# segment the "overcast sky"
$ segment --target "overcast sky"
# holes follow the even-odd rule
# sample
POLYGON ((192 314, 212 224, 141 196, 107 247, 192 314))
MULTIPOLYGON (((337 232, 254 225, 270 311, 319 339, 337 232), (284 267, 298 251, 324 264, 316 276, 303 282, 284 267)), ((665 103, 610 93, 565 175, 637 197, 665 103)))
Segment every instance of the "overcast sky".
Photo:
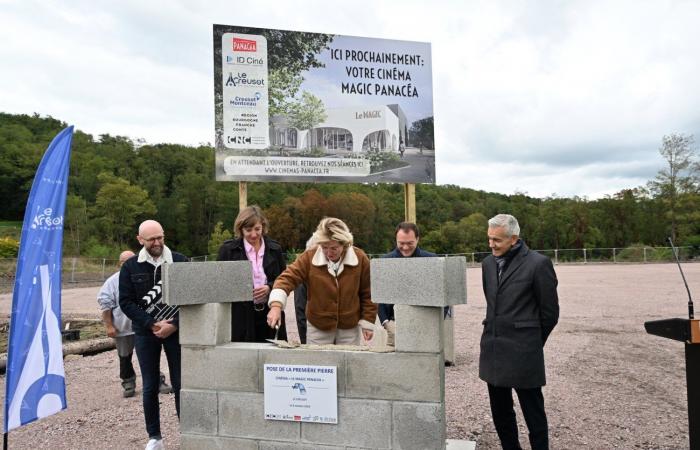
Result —
POLYGON ((162 0, 105 2, 97 1, 0 0, 0 112, 51 115, 95 136, 105 133, 145 139, 150 143, 194 144, 214 141, 212 27, 213 23, 428 42, 432 43, 437 182, 502 193, 525 192, 533 196, 584 196, 595 198, 644 184, 664 165, 658 151, 662 136, 673 132, 700 135, 700 2, 696 1, 416 1, 194 1, 162 0))

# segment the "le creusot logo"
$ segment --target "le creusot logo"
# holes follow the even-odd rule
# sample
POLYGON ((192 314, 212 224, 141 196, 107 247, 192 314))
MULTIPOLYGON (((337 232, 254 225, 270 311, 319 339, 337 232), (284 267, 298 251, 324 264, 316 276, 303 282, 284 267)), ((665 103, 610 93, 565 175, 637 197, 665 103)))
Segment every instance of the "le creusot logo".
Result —
POLYGON ((30 227, 33 229, 57 229, 63 226, 63 216, 56 217, 52 217, 53 212, 52 208, 45 208, 42 213, 35 216, 30 227))

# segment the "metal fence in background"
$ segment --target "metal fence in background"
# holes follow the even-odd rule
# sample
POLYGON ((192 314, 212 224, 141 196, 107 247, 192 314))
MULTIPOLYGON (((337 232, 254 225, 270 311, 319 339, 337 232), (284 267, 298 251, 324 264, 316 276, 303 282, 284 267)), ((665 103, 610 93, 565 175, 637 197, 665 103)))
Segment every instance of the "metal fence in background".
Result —
MULTIPOLYGON (((627 247, 625 248, 595 248, 535 250, 553 259, 554 264, 606 264, 629 263, 658 263, 675 261, 671 247, 627 247)), ((64 257, 62 276, 64 285, 87 283, 101 283, 118 270, 118 259, 76 257, 64 257)), ((13 289, 17 258, 0 258, 0 292, 9 292, 13 289)), ((490 252, 473 252, 456 254, 442 254, 438 256, 465 256, 469 267, 477 267, 490 252)), ((693 247, 677 247, 679 254, 679 259, 684 262, 699 260, 700 250, 693 247)), ((189 258, 193 261, 203 262, 216 260, 216 255, 203 255, 189 258)), ((383 256, 380 254, 370 254, 370 258, 383 256)), ((288 259, 293 261, 297 255, 291 254, 288 259)))
MULTIPOLYGON (((555 264, 619 263, 658 263, 675 261, 671 247, 627 247, 625 248, 598 248, 534 250, 549 257, 555 264)), ((440 254, 440 256, 465 256, 469 266, 477 266, 492 252, 473 252, 471 253, 449 254, 440 254)), ((697 248, 689 247, 676 247, 680 261, 685 262, 695 261, 696 257, 700 252, 697 248)), ((372 255, 376 257, 381 255, 372 255)))

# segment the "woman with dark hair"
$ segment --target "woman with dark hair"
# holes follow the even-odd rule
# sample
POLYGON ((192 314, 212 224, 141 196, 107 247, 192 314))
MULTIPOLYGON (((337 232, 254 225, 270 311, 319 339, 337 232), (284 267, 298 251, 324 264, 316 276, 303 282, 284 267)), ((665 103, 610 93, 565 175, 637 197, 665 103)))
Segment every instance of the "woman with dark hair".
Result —
MULTIPOLYGON (((251 262, 254 288, 251 301, 232 303, 232 342, 263 342, 267 339, 275 337, 275 330, 267 326, 267 316, 269 309, 267 303, 274 281, 286 269, 286 257, 279 243, 267 237, 268 222, 259 206, 253 205, 242 210, 238 215, 234 224, 235 239, 225 241, 221 246, 218 253, 218 261, 225 261, 249 260, 251 262)), ((277 339, 286 340, 286 328, 282 319, 277 339)))

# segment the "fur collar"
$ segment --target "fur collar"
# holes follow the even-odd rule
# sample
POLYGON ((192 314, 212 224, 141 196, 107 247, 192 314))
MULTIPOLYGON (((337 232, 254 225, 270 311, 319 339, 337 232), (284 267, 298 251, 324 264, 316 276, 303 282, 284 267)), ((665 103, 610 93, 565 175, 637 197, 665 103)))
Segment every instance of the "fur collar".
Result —
POLYGON ((330 274, 335 277, 339 276, 342 272, 345 265, 352 266, 358 266, 359 260, 353 246, 349 246, 345 252, 345 254, 338 267, 337 274, 331 269, 328 260, 323 253, 321 246, 319 245, 316 249, 315 253, 312 259, 312 264, 315 266, 327 266, 330 274))

